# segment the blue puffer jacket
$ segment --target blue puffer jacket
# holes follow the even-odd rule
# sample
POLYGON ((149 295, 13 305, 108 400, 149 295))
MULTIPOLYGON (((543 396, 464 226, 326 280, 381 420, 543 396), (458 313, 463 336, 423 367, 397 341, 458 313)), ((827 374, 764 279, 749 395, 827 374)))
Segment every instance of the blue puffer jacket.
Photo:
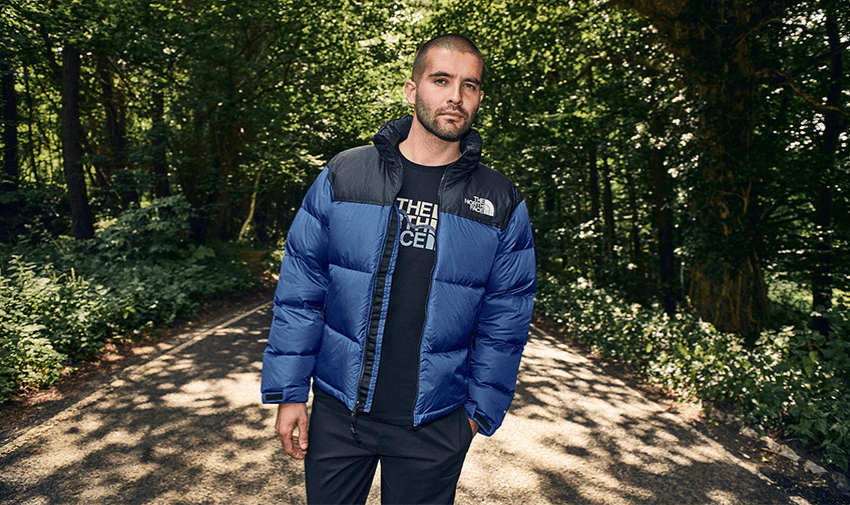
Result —
MULTIPOLYGON (((411 116, 389 122, 374 137, 374 145, 347 150, 331 160, 312 185, 290 229, 275 297, 273 322, 263 360, 262 387, 263 403, 307 402, 312 377, 319 389, 341 400, 352 412, 369 412, 380 362, 384 325, 399 242, 396 197, 402 183, 402 169, 394 148, 410 132, 411 116)), ((536 287, 534 250, 527 209, 518 189, 503 176, 480 163, 481 138, 473 129, 461 142, 462 158, 447 171, 440 185, 436 256, 420 348, 418 391, 413 413, 414 426, 442 416, 462 406, 488 436, 499 427, 512 400, 522 351, 526 342, 536 287)))

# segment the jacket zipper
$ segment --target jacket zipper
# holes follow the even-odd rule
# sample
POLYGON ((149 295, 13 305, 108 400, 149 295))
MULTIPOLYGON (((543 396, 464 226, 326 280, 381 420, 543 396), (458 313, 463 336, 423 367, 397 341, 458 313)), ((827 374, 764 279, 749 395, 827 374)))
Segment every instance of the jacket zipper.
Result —
MULTIPOLYGON (((417 361, 418 367, 417 371, 416 386, 413 404, 411 407, 411 420, 415 426, 415 409, 418 398, 420 386, 421 352, 421 348, 424 335, 424 331, 428 316, 428 306, 430 299, 430 293, 433 282, 433 276, 436 268, 437 254, 439 245, 437 238, 439 225, 439 216, 436 229, 435 227, 434 257, 434 262, 431 269, 426 300, 425 311, 425 315, 420 333, 417 349, 417 361)), ((441 178, 437 199, 439 203, 438 214, 442 208, 444 188, 446 176, 450 168, 447 168, 444 172, 441 178)))
POLYGON ((380 312, 385 294, 386 287, 385 283, 397 238, 398 220, 398 211, 394 201, 389 212, 386 236, 373 291, 369 328, 363 354, 363 362, 357 388, 355 405, 351 415, 351 433, 360 444, 360 438, 356 431, 357 416, 365 407, 369 392, 371 379, 374 369, 374 356, 377 345, 378 328, 380 324, 380 312), (371 364, 369 359, 370 353, 372 355, 371 364))

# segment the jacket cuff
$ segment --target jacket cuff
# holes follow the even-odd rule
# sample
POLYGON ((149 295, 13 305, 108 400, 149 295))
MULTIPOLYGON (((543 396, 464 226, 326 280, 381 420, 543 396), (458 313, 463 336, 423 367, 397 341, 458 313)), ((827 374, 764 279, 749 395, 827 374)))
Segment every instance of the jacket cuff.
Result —
POLYGON ((262 404, 289 403, 306 403, 309 398, 309 388, 307 388, 306 392, 302 392, 294 388, 289 388, 288 390, 267 392, 262 392, 262 404))
POLYGON ((478 424, 479 429, 478 433, 488 436, 492 436, 498 427, 483 415, 481 411, 477 410, 477 406, 473 402, 469 402, 464 406, 468 418, 470 418, 478 424))

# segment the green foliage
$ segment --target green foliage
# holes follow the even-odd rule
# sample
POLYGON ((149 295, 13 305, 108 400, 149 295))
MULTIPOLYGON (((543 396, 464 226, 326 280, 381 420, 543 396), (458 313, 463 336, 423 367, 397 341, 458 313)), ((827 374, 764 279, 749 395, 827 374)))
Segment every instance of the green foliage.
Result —
POLYGON ((0 49, 15 72, 19 109, 19 180, 64 184, 59 146, 61 49, 71 43, 81 51, 80 100, 81 122, 86 138, 83 163, 92 177, 88 182, 88 194, 97 217, 114 216, 151 194, 182 193, 197 213, 192 223, 194 238, 233 240, 251 215, 260 241, 275 242, 319 166, 340 150, 366 142, 383 120, 406 109, 400 93, 402 58, 412 52, 405 34, 413 8, 394 2, 332 0, 328 1, 266 2, 260 0, 187 2, 171 0, 47 1, 9 0, 0 9, 0 49))
POLYGON ((93 355, 105 342, 97 336, 104 332, 105 308, 101 301, 106 289, 92 284, 72 273, 68 275, 57 273, 51 265, 40 265, 24 261, 18 256, 13 256, 0 272, 0 326, 3 336, 3 350, 0 358, 0 399, 4 399, 16 384, 29 385, 51 384, 58 379, 64 367, 62 363, 71 358, 84 358, 93 355))
POLYGON ((794 326, 805 325, 810 316, 812 304, 812 294, 805 286, 791 280, 784 276, 772 276, 769 283, 768 296, 771 302, 771 319, 775 327, 794 326))
POLYGON ((829 340, 809 329, 789 327, 762 332, 754 348, 747 346, 742 336, 719 332, 690 312, 683 312, 670 319, 657 305, 649 308, 625 302, 622 298, 583 279, 571 282, 549 275, 541 276, 538 309, 553 320, 568 327, 573 337, 608 357, 630 364, 637 372, 663 388, 684 398, 697 397, 709 405, 716 401, 736 405, 743 418, 764 429, 777 429, 823 449, 827 461, 846 468, 850 455, 850 386, 850 306, 840 305, 827 312, 833 334, 829 340))
POLYGON ((36 246, 24 240, 15 255, 11 255, 0 264, 0 322, 2 345, 0 352, 0 402, 20 388, 38 387, 55 382, 70 363, 94 357, 110 339, 146 331, 197 311, 206 299, 256 288, 257 281, 232 250, 193 244, 187 238, 189 213, 186 201, 179 196, 155 201, 147 207, 131 207, 90 241, 62 243, 62 247, 36 246))
POLYGON ((154 200, 150 205, 144 207, 134 204, 124 211, 110 224, 98 234, 98 240, 93 244, 98 256, 111 261, 155 257, 175 258, 186 253, 190 228, 190 219, 195 212, 183 196, 173 196, 154 200))
POLYGON ((57 235, 67 235, 71 233, 70 223, 67 219, 69 210, 64 188, 57 185, 35 185, 25 184, 16 190, 0 192, 0 207, 14 210, 3 221, 3 225, 0 229, 0 242, 5 243, 13 242, 16 237, 25 237, 33 241, 50 240, 57 235))

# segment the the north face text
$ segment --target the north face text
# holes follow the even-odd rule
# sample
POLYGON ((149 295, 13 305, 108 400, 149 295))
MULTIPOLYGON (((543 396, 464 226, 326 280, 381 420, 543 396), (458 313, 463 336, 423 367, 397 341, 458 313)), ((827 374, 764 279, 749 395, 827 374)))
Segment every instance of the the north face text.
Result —
POLYGON ((403 198, 397 198, 399 213, 402 219, 402 231, 400 235, 400 244, 405 247, 412 247, 429 250, 433 250, 436 243, 436 232, 439 214, 438 205, 434 203, 403 198))
POLYGON ((490 200, 476 196, 474 196, 473 199, 464 199, 465 202, 469 207, 472 211, 483 214, 489 216, 494 216, 495 211, 493 203, 490 200))

